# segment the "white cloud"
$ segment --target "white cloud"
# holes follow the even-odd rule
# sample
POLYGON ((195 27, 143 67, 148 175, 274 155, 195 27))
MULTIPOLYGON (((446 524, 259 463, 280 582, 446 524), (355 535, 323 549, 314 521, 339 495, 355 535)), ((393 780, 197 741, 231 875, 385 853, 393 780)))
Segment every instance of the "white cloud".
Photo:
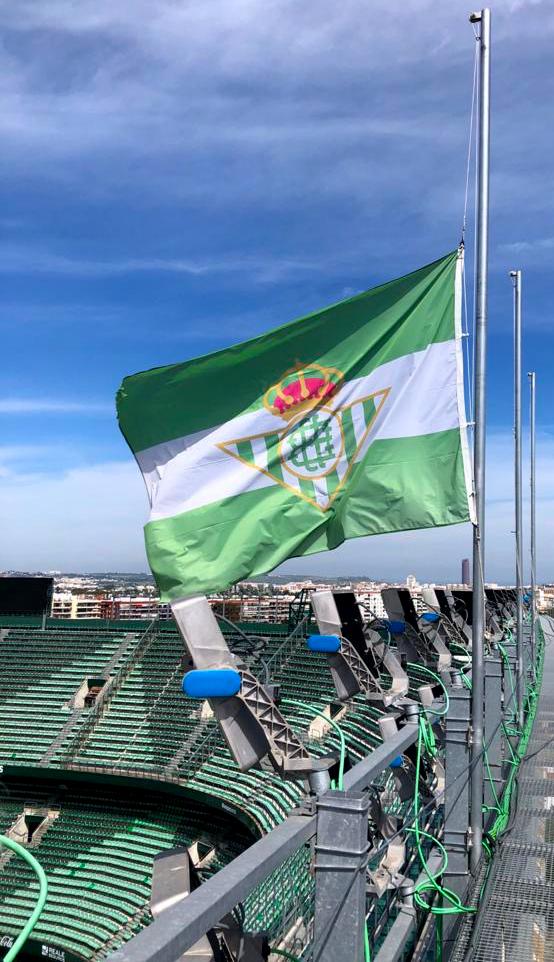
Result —
POLYGON ((24 460, 31 460, 51 450, 50 445, 36 444, 14 444, 10 445, 0 445, 0 463, 24 460))
POLYGON ((519 253, 532 251, 549 251, 554 249, 554 237, 545 237, 532 240, 523 240, 499 245, 499 249, 508 252, 519 253))
POLYGON ((0 528, 2 535, 0 554, 0 568, 87 570, 96 569, 115 570, 146 570, 142 531, 147 505, 145 489, 136 465, 131 461, 100 464, 93 467, 69 470, 58 477, 31 473, 0 479, 0 528))
MULTIPOLYGON (((0 250, 0 272, 95 278, 151 273, 269 282, 342 270, 343 279, 387 259, 407 269, 415 244, 429 260, 457 239, 461 222, 474 36, 462 0, 441 4, 426 0, 373 0, 370 11, 361 0, 320 0, 317 8, 291 0, 155 0, 80 0, 22 0, 0 7, 0 26, 6 39, 0 47, 0 171, 5 183, 27 181, 33 190, 52 192, 63 210, 78 209, 106 210, 105 243, 90 250, 88 227, 60 231, 54 240, 35 228, 32 214, 18 235, 24 243, 0 250), (122 224, 143 209, 151 229, 122 238, 109 224, 122 224), (246 240, 240 225, 251 218, 256 224, 246 240), (307 209, 305 232, 294 221, 307 209), (292 230, 282 226, 289 212, 292 230)), ((551 3, 531 4, 526 17, 515 15, 520 0, 494 10, 495 89, 510 89, 510 97, 495 96, 493 175, 495 214, 510 212, 508 223, 499 233, 508 239, 518 221, 513 205, 547 218, 553 195, 548 186, 551 133, 538 107, 544 86, 539 74, 550 53, 554 16, 551 3), (511 69, 527 76, 526 85, 513 87, 511 69)))
MULTIPOLYGON (((0 25, 13 41, 0 48, 0 124, 6 168, 15 157, 17 173, 30 166, 35 174, 79 186, 84 176, 78 165, 59 161, 82 159, 85 164, 87 194, 141 181, 142 190, 179 198, 201 195, 205 202, 240 203, 245 194, 264 197, 265 205, 285 196, 327 193, 353 197, 371 210, 393 183, 397 196, 411 191, 411 206, 424 207, 436 189, 450 210, 459 208, 466 128, 459 115, 470 97, 472 38, 465 2, 437 4, 429 0, 373 0, 370 16, 362 0, 321 0, 316 8, 290 0, 191 0, 187 2, 132 0, 82 0, 77 6, 70 0, 21 0, 0 10, 0 25), (460 71, 467 73, 467 93, 449 98, 444 84, 455 85, 460 71), (460 174, 460 191, 453 190, 453 169, 460 174), (430 145, 439 162, 429 171, 430 145)), ((527 24, 522 17, 515 34, 510 8, 495 11, 495 43, 509 46, 531 30, 544 43, 553 30, 554 17, 545 2, 527 24)), ((514 128, 497 126, 496 164, 506 154, 501 142, 514 128)))
POLYGON ((51 251, 6 245, 0 251, 0 272, 32 274, 46 274, 91 277, 106 277, 126 274, 155 272, 185 274, 196 276, 215 274, 245 274, 261 283, 274 282, 288 276, 323 270, 325 266, 321 261, 280 257, 260 257, 228 255, 209 258, 142 258, 86 259, 57 255, 51 251))
MULTIPOLYGON (((332 272, 335 263, 367 266, 405 250, 429 250, 441 224, 455 230, 461 215, 473 43, 466 0, 440 4, 432 0, 319 1, 317 7, 292 0, 117 0, 22 0, 0 6, 0 105, 1 167, 4 184, 53 184, 55 200, 64 211, 92 211, 91 224, 69 221, 52 240, 36 229, 32 217, 5 219, 5 230, 17 231, 18 244, 2 244, 0 272, 60 275, 68 288, 72 278, 161 272, 192 276, 243 275, 263 283, 308 272, 332 272), (131 212, 164 212, 151 220, 152 230, 121 237, 117 228, 131 212), (273 259, 271 213, 275 212, 285 238, 273 259), (214 255, 221 218, 222 246, 228 230, 238 245, 214 255), (253 215, 261 220, 245 241, 240 221, 253 215), (100 212, 107 212, 99 249, 93 232, 100 212), (181 220, 166 233, 164 215, 169 210, 181 220), (342 206, 328 217, 328 199, 338 198, 342 206), (305 230, 293 221, 308 207, 305 230), (234 209, 237 229, 224 220, 234 209), (252 242, 256 256, 239 253, 252 242), (310 220, 310 201, 321 213, 310 220)), ((144 505, 134 465, 113 463, 56 475, 25 471, 33 456, 0 454, 7 507, 2 541, 14 554, 14 567, 144 567, 140 526, 144 505)), ((494 220, 506 244, 495 253, 546 260, 552 252, 549 228, 521 222, 530 210, 548 217, 553 195, 549 188, 552 129, 543 120, 544 67, 551 55, 554 6, 545 0, 509 0, 494 10, 495 78, 493 176, 494 220), (509 224, 500 230, 498 214, 509 210, 509 224), (513 75, 526 76, 525 84, 512 84, 513 75)), ((392 578, 414 569, 419 575, 453 564, 469 553, 470 531, 460 527, 352 542, 335 553, 290 564, 295 568, 388 571, 392 578)), ((510 439, 492 439, 489 448, 489 558, 491 577, 511 569, 510 439)), ((112 405, 65 398, 0 398, 0 414, 113 413, 112 405)), ((544 563, 552 564, 554 464, 551 441, 542 439, 541 548, 544 563)), ((68 307, 62 305, 46 318, 48 330, 68 307)), ((102 323, 122 331, 108 311, 102 323)), ((237 333, 235 320, 226 313, 228 327, 237 333)), ((192 336, 181 324, 175 336, 192 336)))
POLYGON ((538 269, 551 266, 554 250, 554 237, 550 236, 529 238, 498 245, 497 252, 505 259, 512 258, 517 267, 526 267, 532 269, 538 269))
POLYGON ((0 398, 0 414, 48 414, 52 413, 67 414, 73 413, 90 414, 114 414, 114 405, 102 402, 80 401, 65 399, 39 398, 9 398, 0 398))
POLYGON ((23 469, 30 470, 36 470, 36 466, 42 458, 51 457, 55 450, 54 446, 42 444, 15 444, 11 445, 0 445, 0 477, 6 477, 20 473, 23 469))

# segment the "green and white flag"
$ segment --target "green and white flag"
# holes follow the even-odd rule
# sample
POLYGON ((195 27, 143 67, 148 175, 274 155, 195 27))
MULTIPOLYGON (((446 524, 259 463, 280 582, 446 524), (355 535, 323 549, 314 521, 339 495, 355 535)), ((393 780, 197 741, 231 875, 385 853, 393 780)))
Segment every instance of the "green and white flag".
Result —
POLYGON ((165 600, 223 589, 234 582, 269 571, 288 558, 335 548, 347 539, 388 532, 453 524, 471 519, 471 480, 465 425, 460 313, 462 253, 456 251, 420 270, 292 322, 253 339, 209 355, 125 378, 116 398, 120 426, 140 466, 150 496, 151 514, 144 531, 149 562, 165 600))

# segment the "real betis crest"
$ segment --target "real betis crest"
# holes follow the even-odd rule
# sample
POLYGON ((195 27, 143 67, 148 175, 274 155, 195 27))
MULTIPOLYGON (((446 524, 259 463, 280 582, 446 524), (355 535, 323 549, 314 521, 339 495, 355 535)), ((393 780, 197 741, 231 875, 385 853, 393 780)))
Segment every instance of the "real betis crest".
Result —
POLYGON ((337 396, 345 378, 339 370, 312 364, 287 372, 279 383, 269 388, 264 397, 264 405, 269 412, 283 419, 285 425, 279 430, 223 442, 217 445, 222 451, 271 479, 323 511, 329 508, 344 486, 354 466, 364 455, 370 442, 370 432, 388 396, 390 387, 368 394, 363 391, 363 382, 351 382, 353 389, 341 405, 337 396))

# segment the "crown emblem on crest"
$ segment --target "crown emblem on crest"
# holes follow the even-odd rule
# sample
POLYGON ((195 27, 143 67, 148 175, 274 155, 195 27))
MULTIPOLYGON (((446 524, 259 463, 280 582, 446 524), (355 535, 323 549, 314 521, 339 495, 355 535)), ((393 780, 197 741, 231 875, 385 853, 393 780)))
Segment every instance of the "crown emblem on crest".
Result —
POLYGON ((287 420, 306 414, 315 407, 325 402, 335 394, 342 383, 343 375, 338 369, 325 367, 318 364, 311 364, 305 367, 299 366, 285 374, 278 383, 270 387, 264 396, 264 404, 267 410, 287 420))
POLYGON ((268 388, 263 398, 264 409, 284 420, 281 425, 269 424, 270 430, 217 442, 217 447, 227 455, 262 475, 267 479, 323 512, 327 511, 344 490, 352 471, 363 459, 372 439, 372 429, 390 392, 390 386, 375 390, 371 375, 351 381, 341 398, 339 394, 344 382, 344 375, 339 369, 315 363, 298 364, 284 373, 279 381, 268 388))

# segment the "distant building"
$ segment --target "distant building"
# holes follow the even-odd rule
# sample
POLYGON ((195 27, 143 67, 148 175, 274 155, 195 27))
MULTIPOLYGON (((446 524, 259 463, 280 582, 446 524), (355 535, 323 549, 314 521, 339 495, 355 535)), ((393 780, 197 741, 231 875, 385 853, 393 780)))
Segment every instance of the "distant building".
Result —
POLYGON ((283 623, 288 622, 290 604, 293 600, 295 596, 288 594, 281 594, 277 595, 261 595, 242 598, 242 621, 283 623))
POLYGON ((109 601, 106 607, 106 614, 102 617, 124 619, 128 620, 141 619, 146 619, 151 620, 155 618, 162 620, 168 620, 171 616, 170 606, 166 603, 161 603, 158 599, 148 596, 140 596, 136 597, 120 597, 109 601))
POLYGON ((554 611, 554 585, 546 585, 542 588, 538 588, 537 593, 537 608, 542 611, 550 612, 554 611))
POLYGON ((418 585, 417 587, 411 589, 411 595, 415 610, 418 615, 422 614, 427 608, 423 598, 423 593, 421 587, 418 585))
POLYGON ((468 558, 463 558, 461 566, 461 583, 464 585, 470 586, 471 582, 470 573, 470 562, 468 558))
POLYGON ((210 603, 216 615, 221 616, 234 623, 241 621, 242 615, 242 604, 241 599, 235 598, 223 598, 221 599, 210 599, 210 603))
POLYGON ((151 620, 155 618, 168 619, 171 615, 169 604, 160 603, 156 598, 148 596, 124 597, 107 597, 103 594, 93 595, 81 595, 68 592, 54 593, 52 608, 52 617, 66 619, 91 619, 114 620, 123 619, 127 620, 146 619, 151 620))
POLYGON ((65 593, 54 593, 52 605, 52 618, 72 618, 72 610, 73 598, 70 592, 65 593))
POLYGON ((370 590, 362 591, 358 590, 356 593, 357 599, 361 606, 365 617, 369 619, 373 617, 380 618, 387 618, 386 610, 379 590, 370 590))

